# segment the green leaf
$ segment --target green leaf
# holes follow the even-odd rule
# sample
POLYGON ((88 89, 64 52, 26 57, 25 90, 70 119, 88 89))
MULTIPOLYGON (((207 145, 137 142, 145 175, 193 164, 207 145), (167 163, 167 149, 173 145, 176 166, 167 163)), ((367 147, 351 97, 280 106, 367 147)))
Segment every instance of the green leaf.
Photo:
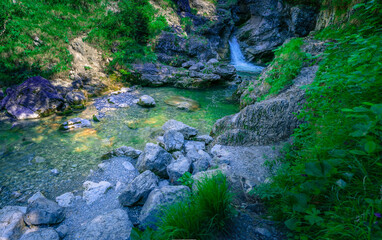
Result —
POLYGON ((364 151, 358 150, 351 150, 349 151, 351 154, 358 155, 367 155, 364 151))
POLYGON ((367 141, 369 142, 366 142, 364 147, 366 152, 370 154, 374 152, 376 150, 376 146, 375 142, 371 141, 367 141))
POLYGON ((292 218, 287 220, 283 223, 289 228, 287 229, 294 230, 297 228, 298 224, 298 220, 294 218, 292 218))

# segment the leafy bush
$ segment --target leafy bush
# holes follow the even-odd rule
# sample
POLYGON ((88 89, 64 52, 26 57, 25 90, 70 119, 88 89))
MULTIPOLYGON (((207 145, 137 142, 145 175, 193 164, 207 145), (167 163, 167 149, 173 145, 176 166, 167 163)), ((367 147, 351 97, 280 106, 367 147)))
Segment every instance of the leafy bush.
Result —
POLYGON ((382 97, 380 93, 382 82, 382 51, 381 16, 382 3, 373 1, 369 1, 355 6, 358 10, 357 20, 347 26, 327 29, 317 35, 318 38, 334 40, 328 45, 314 83, 307 89, 307 103, 305 109, 298 117, 305 119, 305 123, 295 130, 294 142, 285 153, 285 157, 281 160, 282 164, 272 182, 259 187, 255 192, 260 196, 269 200, 267 202, 275 218, 279 220, 284 220, 287 227, 294 231, 295 239, 382 239, 381 213, 382 209, 381 193, 382 179, 382 97))
MULTIPOLYGON (((170 205, 165 205, 162 211, 163 215, 157 223, 157 230, 148 229, 144 232, 140 232, 136 229, 133 230, 132 239, 165 239, 213 239, 217 232, 221 232, 227 227, 227 223, 232 216, 233 212, 232 202, 233 196, 229 189, 226 178, 221 172, 214 176, 206 176, 200 181, 196 183, 196 190, 187 197, 177 202, 170 205)), ((185 176, 183 182, 188 183, 189 177, 185 176)))

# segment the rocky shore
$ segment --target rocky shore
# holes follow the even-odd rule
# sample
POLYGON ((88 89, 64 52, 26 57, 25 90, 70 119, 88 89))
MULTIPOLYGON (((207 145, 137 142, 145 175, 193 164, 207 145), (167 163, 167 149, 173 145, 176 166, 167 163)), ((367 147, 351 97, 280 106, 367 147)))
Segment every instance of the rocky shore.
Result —
MULTIPOLYGON (((257 221, 246 212, 256 208, 253 204, 249 204, 242 201, 250 190, 259 183, 264 182, 269 174, 263 165, 266 153, 268 160, 273 159, 279 154, 275 148, 258 146, 254 147, 230 147, 219 145, 211 146, 213 139, 206 135, 198 135, 198 130, 175 120, 170 120, 164 124, 157 143, 148 143, 142 151, 129 147, 121 147, 105 154, 103 162, 88 177, 83 184, 83 191, 68 192, 59 196, 54 200, 48 199, 39 192, 29 198, 27 206, 7 206, 0 210, 0 239, 44 240, 59 239, 129 239, 131 230, 134 226, 144 230, 147 226, 154 227, 162 205, 170 204, 189 192, 194 190, 180 184, 177 180, 185 173, 189 171, 196 182, 204 176, 214 174, 220 171, 226 175, 230 182, 233 190, 237 193, 241 211, 237 218, 249 218, 248 227, 258 235, 271 239, 280 239, 280 234, 274 227, 272 222, 257 221)), ((259 213, 260 204, 255 212, 259 213)))

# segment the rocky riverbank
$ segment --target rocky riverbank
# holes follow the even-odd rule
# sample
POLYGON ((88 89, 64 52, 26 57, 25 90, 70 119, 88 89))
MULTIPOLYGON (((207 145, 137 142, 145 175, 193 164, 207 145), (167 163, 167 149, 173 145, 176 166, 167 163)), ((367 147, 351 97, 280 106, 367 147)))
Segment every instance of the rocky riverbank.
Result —
POLYGON ((186 172, 192 173, 192 178, 196 181, 201 179, 205 174, 210 175, 222 171, 230 181, 232 188, 237 194, 237 202, 240 214, 233 221, 244 218, 248 220, 240 226, 265 239, 280 239, 280 234, 274 227, 272 222, 256 220, 253 215, 259 214, 261 210, 261 205, 246 202, 247 193, 256 185, 266 180, 268 173, 262 164, 267 160, 274 159, 278 154, 277 149, 259 146, 251 147, 228 147, 219 145, 211 146, 213 139, 207 135, 198 136, 198 130, 178 121, 170 120, 164 124, 157 143, 148 143, 142 151, 127 147, 118 148, 105 155, 106 160, 98 166, 83 184, 83 191, 69 192, 57 197, 55 201, 45 198, 41 193, 37 193, 28 200, 28 205, 24 207, 16 206, 5 206, 0 213, 0 236, 6 239, 69 239, 128 239, 133 225, 143 229, 149 226, 153 226, 161 205, 170 203, 192 190, 180 184, 177 180, 186 172))

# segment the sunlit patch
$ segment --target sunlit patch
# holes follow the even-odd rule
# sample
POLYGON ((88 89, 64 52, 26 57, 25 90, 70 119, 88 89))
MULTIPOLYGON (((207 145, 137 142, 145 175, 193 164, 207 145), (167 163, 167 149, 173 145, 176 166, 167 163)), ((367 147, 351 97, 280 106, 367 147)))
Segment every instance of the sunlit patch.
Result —
POLYGON ((37 143, 41 143, 44 138, 44 137, 40 135, 41 136, 35 137, 37 138, 32 138, 32 141, 37 143))
POLYGON ((91 137, 95 138, 99 138, 95 129, 89 128, 90 129, 85 129, 77 133, 73 136, 73 140, 75 141, 79 141, 83 142, 88 139, 87 138, 91 137))
POLYGON ((167 117, 163 115, 158 115, 160 116, 156 116, 149 118, 144 121, 143 122, 144 126, 143 127, 146 125, 149 125, 153 127, 158 127, 165 123, 168 119, 167 117))
POLYGON ((81 145, 83 146, 77 147, 75 148, 75 152, 83 152, 89 150, 89 147, 85 145, 81 145))

